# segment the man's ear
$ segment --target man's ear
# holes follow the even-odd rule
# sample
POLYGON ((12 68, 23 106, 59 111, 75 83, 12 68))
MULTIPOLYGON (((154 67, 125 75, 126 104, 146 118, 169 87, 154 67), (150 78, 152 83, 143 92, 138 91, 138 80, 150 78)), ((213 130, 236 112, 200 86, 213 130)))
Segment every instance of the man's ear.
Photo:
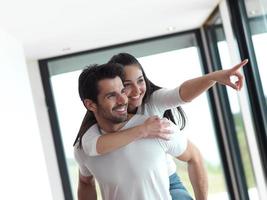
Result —
POLYGON ((95 104, 92 100, 88 99, 85 99, 84 102, 85 107, 89 110, 93 112, 95 112, 97 108, 96 102, 95 104))

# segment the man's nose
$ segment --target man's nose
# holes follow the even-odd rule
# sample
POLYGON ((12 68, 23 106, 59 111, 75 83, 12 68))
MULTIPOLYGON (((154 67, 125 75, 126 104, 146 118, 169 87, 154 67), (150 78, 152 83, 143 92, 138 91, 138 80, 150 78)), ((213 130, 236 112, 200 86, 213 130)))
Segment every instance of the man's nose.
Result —
POLYGON ((117 101, 119 104, 126 104, 128 99, 126 95, 124 94, 120 94, 119 96, 118 94, 117 101))

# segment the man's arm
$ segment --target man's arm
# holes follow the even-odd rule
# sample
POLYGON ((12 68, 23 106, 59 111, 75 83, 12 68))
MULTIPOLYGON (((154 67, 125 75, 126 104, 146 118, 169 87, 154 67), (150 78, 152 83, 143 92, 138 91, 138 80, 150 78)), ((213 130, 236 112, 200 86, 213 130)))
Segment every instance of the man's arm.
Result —
POLYGON ((207 199, 208 191, 208 180, 206 170, 205 171, 203 160, 201 155, 199 151, 194 144, 192 144, 189 140, 188 143, 187 148, 184 153, 177 157, 179 160, 184 161, 188 163, 188 171, 191 184, 192 184, 196 200, 205 200, 207 199))
POLYGON ((95 185, 95 181, 93 176, 86 177, 81 175, 79 171, 79 175, 78 192, 78 200, 97 200, 97 197, 95 185))

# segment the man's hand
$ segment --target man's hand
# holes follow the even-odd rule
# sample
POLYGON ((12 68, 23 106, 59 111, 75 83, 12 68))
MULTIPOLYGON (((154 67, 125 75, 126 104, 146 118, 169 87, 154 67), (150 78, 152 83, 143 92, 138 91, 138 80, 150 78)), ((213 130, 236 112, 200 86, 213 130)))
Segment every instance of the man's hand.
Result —
POLYGON ((142 137, 145 138, 160 138, 166 140, 167 140, 170 138, 171 130, 170 125, 171 127, 170 121, 165 118, 161 119, 157 116, 152 116, 146 120, 142 126, 143 126, 142 131, 142 137))

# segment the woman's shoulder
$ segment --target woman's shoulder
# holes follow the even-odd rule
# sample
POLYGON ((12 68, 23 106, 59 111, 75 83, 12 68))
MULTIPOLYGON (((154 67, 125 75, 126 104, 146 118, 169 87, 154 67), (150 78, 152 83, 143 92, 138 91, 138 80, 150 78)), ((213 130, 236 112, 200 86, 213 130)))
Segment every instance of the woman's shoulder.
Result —
POLYGON ((151 97, 156 96, 160 96, 158 95, 163 96, 164 96, 164 95, 172 93, 176 94, 177 92, 178 90, 179 92, 179 87, 175 87, 177 88, 161 88, 157 90, 154 91, 151 95, 151 97))
POLYGON ((97 124, 95 124, 89 128, 85 133, 82 139, 82 146, 85 153, 86 154, 90 156, 93 156, 98 155, 98 154, 96 150, 96 144, 98 139, 101 135, 100 130, 97 124))

